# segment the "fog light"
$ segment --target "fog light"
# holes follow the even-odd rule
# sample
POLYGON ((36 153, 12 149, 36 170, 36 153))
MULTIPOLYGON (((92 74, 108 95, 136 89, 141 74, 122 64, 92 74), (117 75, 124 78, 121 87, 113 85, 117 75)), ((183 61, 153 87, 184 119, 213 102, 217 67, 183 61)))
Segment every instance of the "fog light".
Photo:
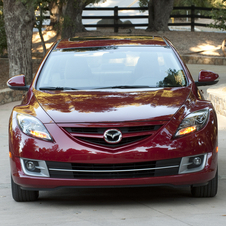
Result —
POLYGON ((29 161, 27 162, 26 163, 26 168, 30 171, 34 171, 35 170, 35 166, 34 162, 30 161, 29 161))
POLYGON ((201 154, 203 155, 190 156, 184 157, 182 158, 179 170, 179 174, 190 173, 197 172, 203 170, 206 164, 207 156, 207 154, 201 154))
POLYGON ((35 168, 39 166, 37 161, 27 160, 24 161, 25 165, 25 166, 28 171, 35 172, 39 172, 41 171, 37 168, 35 168))
POLYGON ((193 160, 193 164, 197 166, 201 165, 202 161, 200 157, 195 157, 193 160))
POLYGON ((49 172, 46 164, 45 161, 40 160, 24 159, 21 158, 20 160, 23 171, 26 175, 32 176, 43 177, 49 177, 49 172))

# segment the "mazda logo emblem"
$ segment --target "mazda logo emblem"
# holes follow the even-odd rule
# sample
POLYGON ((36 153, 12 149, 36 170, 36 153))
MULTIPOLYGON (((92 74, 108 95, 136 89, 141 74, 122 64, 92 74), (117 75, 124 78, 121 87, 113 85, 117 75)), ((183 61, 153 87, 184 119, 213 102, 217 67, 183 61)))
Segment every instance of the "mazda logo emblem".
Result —
POLYGON ((122 139, 122 134, 120 130, 116 129, 109 129, 105 131, 104 134, 104 140, 108 143, 112 144, 116 144, 120 142, 122 139))

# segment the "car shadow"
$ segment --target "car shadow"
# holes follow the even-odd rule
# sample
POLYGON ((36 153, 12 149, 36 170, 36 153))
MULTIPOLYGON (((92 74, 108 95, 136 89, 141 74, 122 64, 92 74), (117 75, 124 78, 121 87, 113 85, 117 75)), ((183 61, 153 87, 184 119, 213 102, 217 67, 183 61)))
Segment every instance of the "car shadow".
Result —
POLYGON ((164 187, 140 187, 134 188, 135 187, 131 188, 81 188, 77 189, 73 188, 69 189, 69 188, 60 189, 49 191, 41 191, 39 197, 38 201, 42 203, 52 203, 60 205, 71 205, 82 206, 95 205, 95 206, 102 205, 122 205, 142 203, 158 203, 175 202, 175 200, 179 200, 187 198, 191 198, 190 190, 189 187, 182 188, 164 187))

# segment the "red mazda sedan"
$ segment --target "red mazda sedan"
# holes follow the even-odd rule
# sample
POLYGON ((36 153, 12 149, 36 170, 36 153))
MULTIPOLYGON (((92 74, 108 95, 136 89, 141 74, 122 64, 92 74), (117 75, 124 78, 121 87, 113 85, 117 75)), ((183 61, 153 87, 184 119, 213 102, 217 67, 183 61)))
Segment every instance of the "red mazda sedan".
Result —
POLYGON ((40 190, 47 190, 62 187, 121 187, 166 185, 173 186, 190 186, 192 195, 196 197, 212 197, 216 195, 218 183, 218 138, 216 113, 211 102, 205 100, 197 87, 216 83, 219 76, 211 71, 200 71, 198 81, 194 81, 186 66, 169 40, 160 37, 126 36, 115 37, 77 37, 55 43, 44 59, 30 86, 26 85, 24 75, 15 76, 8 81, 8 86, 13 89, 28 90, 21 104, 13 108, 9 123, 9 151, 11 170, 12 196, 17 201, 32 201, 37 199, 40 190))

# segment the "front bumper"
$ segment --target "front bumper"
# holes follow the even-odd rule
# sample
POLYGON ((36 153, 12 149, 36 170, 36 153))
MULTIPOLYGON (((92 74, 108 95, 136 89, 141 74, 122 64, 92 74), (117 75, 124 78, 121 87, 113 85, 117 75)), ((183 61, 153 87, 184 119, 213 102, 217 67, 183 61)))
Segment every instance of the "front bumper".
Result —
POLYGON ((206 162, 203 170, 198 172, 177 174, 178 175, 154 176, 147 177, 127 178, 119 178, 101 179, 103 178, 95 179, 86 179, 82 178, 78 179, 73 178, 63 178, 41 177, 29 176, 25 174, 21 166, 20 158, 11 158, 10 164, 11 162, 12 175, 14 182, 19 185, 24 189, 29 190, 43 190, 54 189, 62 187, 118 187, 131 186, 129 187, 138 186, 154 186, 158 185, 177 186, 202 185, 206 184, 209 181, 214 178, 216 172, 217 166, 217 162, 213 158, 212 154, 208 153, 206 156, 206 162))

